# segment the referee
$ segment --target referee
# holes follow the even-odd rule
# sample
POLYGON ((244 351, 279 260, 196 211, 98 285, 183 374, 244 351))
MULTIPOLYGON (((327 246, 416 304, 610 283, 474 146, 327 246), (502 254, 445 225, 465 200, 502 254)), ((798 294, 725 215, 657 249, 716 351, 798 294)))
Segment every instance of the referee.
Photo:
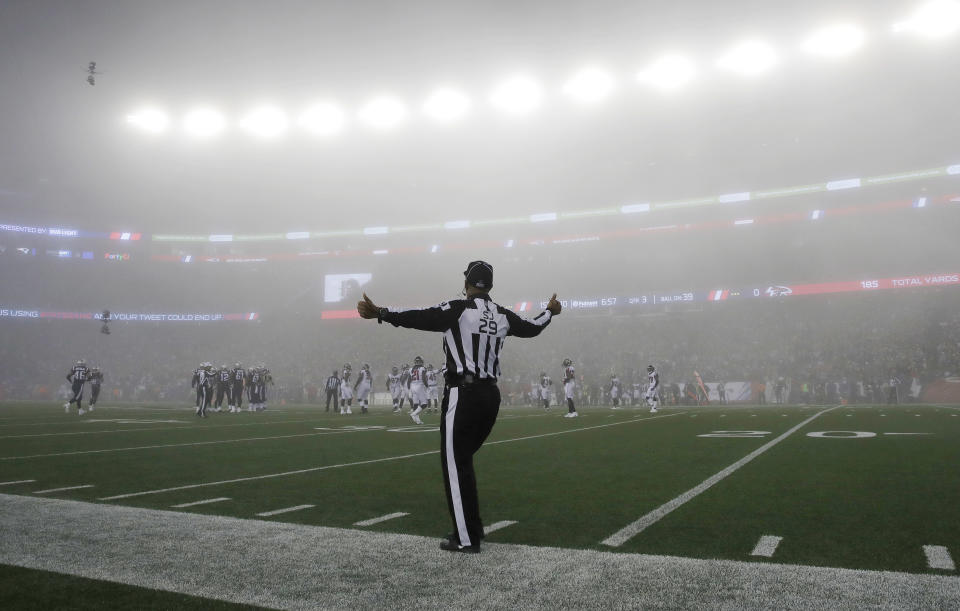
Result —
POLYGON ((449 301, 430 308, 406 310, 378 307, 366 296, 357 304, 360 317, 398 326, 442 333, 447 372, 441 411, 441 460, 445 490, 454 530, 439 547, 447 551, 478 553, 484 533, 480 515, 473 456, 480 448, 494 426, 501 399, 496 380, 500 374, 500 353, 507 336, 536 337, 562 309, 554 294, 544 311, 529 321, 490 300, 489 292, 493 284, 493 267, 484 261, 472 261, 464 272, 466 298, 449 301))

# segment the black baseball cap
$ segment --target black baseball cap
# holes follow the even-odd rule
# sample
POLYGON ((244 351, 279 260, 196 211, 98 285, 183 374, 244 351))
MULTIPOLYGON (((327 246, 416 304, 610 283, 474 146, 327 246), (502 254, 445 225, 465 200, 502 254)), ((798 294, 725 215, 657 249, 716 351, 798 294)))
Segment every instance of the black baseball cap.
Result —
POLYGON ((488 290, 492 287, 493 281, 493 267, 488 263, 481 260, 469 262, 467 269, 463 272, 467 283, 471 286, 481 289, 488 290))

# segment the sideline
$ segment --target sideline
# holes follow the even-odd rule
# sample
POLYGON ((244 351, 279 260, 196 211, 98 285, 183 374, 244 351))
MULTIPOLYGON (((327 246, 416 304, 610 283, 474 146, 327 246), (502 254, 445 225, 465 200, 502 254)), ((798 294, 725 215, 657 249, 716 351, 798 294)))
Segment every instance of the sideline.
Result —
POLYGON ((507 544, 485 543, 480 555, 451 554, 438 549, 439 538, 236 518, 24 496, 0 495, 5 536, 0 537, 0 563, 244 604, 286 609, 552 609, 691 608, 784 609, 960 609, 960 577, 914 574, 634 554, 507 544), (210 559, 229 559, 228 570, 210 559))

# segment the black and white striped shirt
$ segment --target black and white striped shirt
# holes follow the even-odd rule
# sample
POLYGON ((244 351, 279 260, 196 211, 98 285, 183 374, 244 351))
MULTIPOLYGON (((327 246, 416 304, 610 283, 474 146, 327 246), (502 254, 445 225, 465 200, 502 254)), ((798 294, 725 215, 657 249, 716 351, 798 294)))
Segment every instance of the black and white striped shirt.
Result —
POLYGON ((458 378, 469 375, 475 378, 496 380, 500 375, 500 355, 506 336, 527 337, 536 337, 551 321, 551 313, 545 310, 531 320, 522 318, 515 313, 491 301, 488 295, 481 295, 470 299, 460 299, 442 303, 433 307, 421 309, 389 309, 381 315, 382 320, 396 326, 443 333, 443 345, 446 358, 447 377, 458 378))

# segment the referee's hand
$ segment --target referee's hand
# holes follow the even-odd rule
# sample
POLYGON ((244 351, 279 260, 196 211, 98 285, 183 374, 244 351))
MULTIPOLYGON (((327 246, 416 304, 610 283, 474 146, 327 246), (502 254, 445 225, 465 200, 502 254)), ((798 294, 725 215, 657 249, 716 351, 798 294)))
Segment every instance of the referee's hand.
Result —
POLYGON ((358 302, 357 306, 357 310, 362 319, 371 319, 378 318, 380 308, 373 303, 368 296, 364 292, 363 296, 363 300, 358 302))
POLYGON ((547 310, 550 311, 552 316, 556 316, 560 314, 562 309, 561 303, 557 300, 555 292, 550 299, 546 307, 547 310))

